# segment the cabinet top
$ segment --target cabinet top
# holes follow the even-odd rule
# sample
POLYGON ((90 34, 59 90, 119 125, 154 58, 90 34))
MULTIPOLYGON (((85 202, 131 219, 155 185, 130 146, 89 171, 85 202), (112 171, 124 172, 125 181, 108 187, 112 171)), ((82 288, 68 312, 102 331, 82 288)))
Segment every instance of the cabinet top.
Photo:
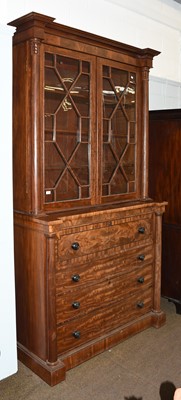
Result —
POLYGON ((154 56, 160 55, 160 52, 149 48, 142 49, 120 42, 77 29, 66 26, 55 22, 55 18, 38 13, 32 12, 23 16, 8 23, 8 25, 16 27, 16 31, 14 35, 14 43, 16 43, 32 38, 36 37, 43 41, 46 39, 46 34, 52 34, 56 36, 67 37, 71 38, 71 39, 89 44, 93 44, 99 47, 105 46, 111 50, 118 51, 123 53, 137 58, 150 59, 152 60, 154 56))

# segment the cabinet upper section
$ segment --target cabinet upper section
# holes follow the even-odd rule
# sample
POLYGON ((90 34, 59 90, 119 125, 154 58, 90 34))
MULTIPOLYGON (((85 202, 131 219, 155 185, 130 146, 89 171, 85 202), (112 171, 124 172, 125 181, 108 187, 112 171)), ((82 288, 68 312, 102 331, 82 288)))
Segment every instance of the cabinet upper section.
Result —
MULTIPOLYGON (((149 48, 142 49, 132 46, 113 40, 96 35, 60 24, 56 23, 54 18, 40 14, 35 12, 32 12, 15 20, 9 23, 8 25, 13 26, 17 28, 14 37, 14 43, 19 43, 19 42, 33 38, 37 38, 44 42, 53 43, 58 46, 60 46, 63 39, 72 40, 74 43, 74 48, 79 49, 79 44, 90 45, 92 48, 92 53, 95 55, 100 54, 101 48, 105 50, 106 49, 114 51, 131 56, 135 58, 140 59, 140 64, 144 65, 147 64, 150 68, 152 65, 152 58, 161 53, 157 51, 149 48), (143 64, 141 59, 144 59, 143 64)), ((88 53, 88 47, 87 50, 88 53)))
POLYGON ((14 171, 14 206, 15 210, 33 214, 66 209, 146 199, 148 192, 147 182, 148 124, 148 77, 153 57, 159 52, 149 49, 141 49, 55 23, 52 18, 33 12, 10 23, 17 28, 14 38, 14 108, 13 149, 14 171))

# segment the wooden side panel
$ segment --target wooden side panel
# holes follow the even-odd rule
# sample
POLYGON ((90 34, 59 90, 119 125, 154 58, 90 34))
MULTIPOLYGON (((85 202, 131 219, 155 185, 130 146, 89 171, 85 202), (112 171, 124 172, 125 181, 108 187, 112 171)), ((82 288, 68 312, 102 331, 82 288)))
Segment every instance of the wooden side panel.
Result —
POLYGON ((17 320, 17 331, 18 341, 31 352, 46 361, 47 353, 47 339, 46 335, 47 331, 46 326, 46 273, 45 250, 45 240, 42 234, 32 229, 27 229, 26 227, 15 225, 15 268, 16 290, 17 320))
POLYGON ((13 172, 13 184, 14 208, 15 210, 28 211, 32 209, 31 198, 32 187, 31 184, 31 149, 31 135, 29 134, 31 129, 31 107, 30 88, 31 72, 29 66, 30 61, 27 43, 24 42, 14 48, 13 57, 14 68, 13 71, 13 172))
POLYGON ((42 191, 42 127, 43 115, 39 113, 43 107, 42 84, 42 73, 40 77, 41 64, 42 60, 41 55, 42 47, 39 41, 35 40, 24 42, 14 46, 13 53, 13 61, 14 65, 13 74, 13 164, 14 206, 14 210, 31 214, 36 214, 41 211, 42 191))

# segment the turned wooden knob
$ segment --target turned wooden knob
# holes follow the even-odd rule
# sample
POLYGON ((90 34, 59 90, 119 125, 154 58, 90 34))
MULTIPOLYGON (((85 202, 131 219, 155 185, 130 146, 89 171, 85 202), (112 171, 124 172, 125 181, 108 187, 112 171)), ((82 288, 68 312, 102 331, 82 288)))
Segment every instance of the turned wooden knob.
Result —
POLYGON ((80 331, 74 331, 73 334, 74 338, 79 339, 80 339, 81 335, 80 331))
POLYGON ((78 250, 79 248, 80 247, 78 242, 76 242, 72 243, 72 246, 71 246, 73 250, 78 250))
POLYGON ((79 282, 80 279, 80 275, 78 274, 76 274, 72 276, 72 280, 75 282, 79 282))

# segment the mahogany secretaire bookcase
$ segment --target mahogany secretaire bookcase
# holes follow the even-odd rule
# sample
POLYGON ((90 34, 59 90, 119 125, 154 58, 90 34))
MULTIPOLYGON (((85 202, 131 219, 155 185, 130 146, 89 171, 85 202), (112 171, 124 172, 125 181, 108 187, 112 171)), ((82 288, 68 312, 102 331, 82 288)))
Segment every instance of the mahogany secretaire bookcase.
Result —
POLYGON ((153 58, 159 52, 149 49, 141 49, 55 23, 53 18, 32 12, 10 23, 17 28, 13 38, 14 66, 14 121, 13 134, 15 263, 18 343, 19 359, 49 384, 54 385, 65 379, 66 371, 139 331, 151 326, 160 327, 165 321, 165 315, 160 309, 161 235, 162 216, 166 203, 156 203, 148 198, 148 77, 153 58))

